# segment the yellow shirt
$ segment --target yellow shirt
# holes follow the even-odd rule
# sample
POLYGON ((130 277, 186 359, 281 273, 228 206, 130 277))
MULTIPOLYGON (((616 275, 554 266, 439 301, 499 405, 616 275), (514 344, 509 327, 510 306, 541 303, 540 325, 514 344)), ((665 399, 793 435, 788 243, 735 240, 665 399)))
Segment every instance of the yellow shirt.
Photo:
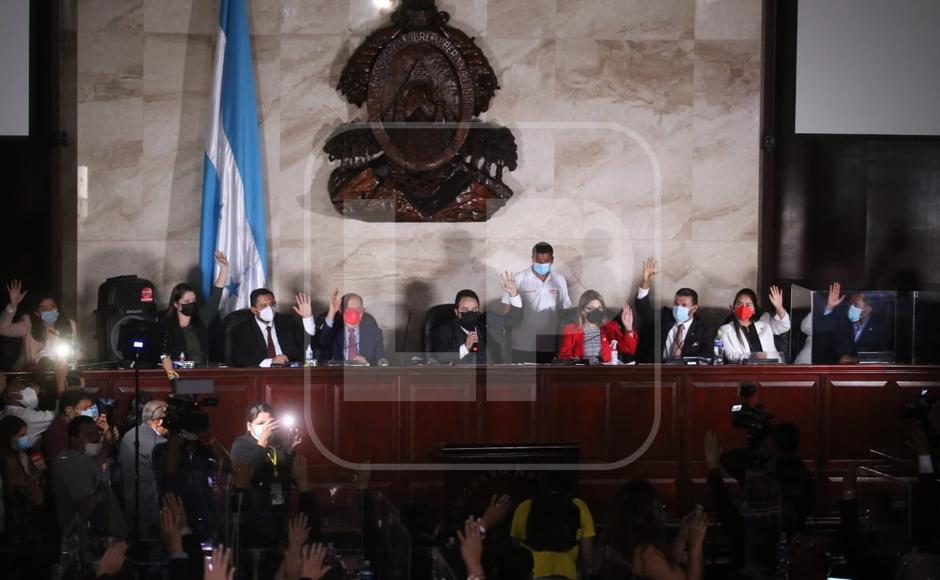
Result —
MULTIPOLYGON (((580 526, 577 533, 578 544, 566 552, 535 551, 526 546, 533 553, 534 565, 533 574, 535 578, 557 575, 576 580, 578 576, 577 562, 581 538, 590 538, 596 535, 593 519, 588 506, 580 499, 574 497, 573 502, 578 508, 580 515, 580 526)), ((513 538, 517 539, 525 545, 527 524, 527 520, 532 506, 532 500, 526 500, 519 505, 514 513, 510 533, 513 538)))

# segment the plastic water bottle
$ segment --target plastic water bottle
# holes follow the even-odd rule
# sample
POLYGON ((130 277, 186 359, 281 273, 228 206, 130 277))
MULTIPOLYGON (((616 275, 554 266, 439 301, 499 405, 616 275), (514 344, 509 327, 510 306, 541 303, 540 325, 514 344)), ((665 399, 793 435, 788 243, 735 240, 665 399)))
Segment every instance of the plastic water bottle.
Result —
POLYGON ((618 340, 610 340, 611 355, 611 359, 609 364, 614 366, 620 363, 619 359, 618 344, 618 340))
POLYGON ((362 567, 359 572, 359 580, 375 580, 375 574, 373 569, 369 560, 365 560, 362 567))
POLYGON ((721 332, 719 330, 714 341, 713 360, 713 365, 724 365, 723 352, 723 341, 721 336, 721 332))
POLYGON ((314 366, 314 357, 313 352, 312 345, 308 345, 305 354, 305 366, 310 367, 314 366))

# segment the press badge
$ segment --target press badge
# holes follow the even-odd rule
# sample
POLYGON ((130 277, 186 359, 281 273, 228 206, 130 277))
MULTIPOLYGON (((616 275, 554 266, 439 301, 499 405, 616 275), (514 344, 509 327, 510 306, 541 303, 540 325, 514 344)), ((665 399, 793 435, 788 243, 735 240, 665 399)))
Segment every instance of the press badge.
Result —
POLYGON ((281 506, 285 505, 285 499, 282 486, 280 483, 273 483, 270 488, 271 490, 271 502, 272 506, 281 506))

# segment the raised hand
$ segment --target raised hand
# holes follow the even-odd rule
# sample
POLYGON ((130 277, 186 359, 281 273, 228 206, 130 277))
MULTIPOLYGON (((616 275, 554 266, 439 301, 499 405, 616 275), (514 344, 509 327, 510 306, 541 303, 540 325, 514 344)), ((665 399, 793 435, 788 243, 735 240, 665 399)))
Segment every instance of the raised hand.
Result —
POLYGON ((502 289, 512 297, 518 296, 518 286, 513 275, 508 271, 506 271, 500 275, 501 281, 501 285, 502 289))
POLYGON ((109 576, 117 576, 124 565, 127 546, 126 542, 117 542, 112 544, 106 549, 97 566, 96 573, 96 577, 109 576))
POLYGON ((625 303, 623 306, 620 317, 624 327, 627 332, 633 331, 634 318, 634 314, 632 309, 628 303, 625 303))
POLYGON ((187 516, 181 499, 177 496, 173 494, 168 494, 164 496, 164 507, 172 517, 178 529, 184 528, 188 526, 187 516))
POLYGON ((703 543, 707 532, 708 520, 707 514, 703 512, 698 512, 691 520, 689 524, 689 535, 688 544, 690 548, 695 547, 701 547, 703 543))
POLYGON ((325 576, 332 568, 324 565, 324 561, 326 554, 326 548, 323 544, 315 543, 304 547, 302 551, 302 556, 301 577, 313 580, 319 580, 325 576))
POLYGON ((335 314, 340 311, 341 305, 341 300, 340 293, 338 289, 334 289, 334 290, 330 297, 329 301, 329 305, 327 318, 332 319, 335 314))
POLYGON ((211 557, 205 558, 204 565, 204 580, 233 580, 235 570, 232 566, 232 551, 223 545, 213 548, 211 557))
POLYGON ((656 258, 650 257, 644 261, 641 288, 648 289, 654 277, 658 274, 656 258))
POLYGON ((489 529, 494 526, 498 525, 503 522, 508 514, 511 500, 510 496, 505 494, 498 497, 494 494, 491 498, 490 503, 483 515, 481 522, 485 529, 489 529))
POLYGON ((215 281, 215 287, 223 288, 228 279, 229 270, 230 264, 223 252, 217 250, 214 255, 215 264, 219 267, 219 272, 215 281))
POLYGON ((307 515, 304 513, 300 513, 290 520, 288 532, 288 550, 295 548, 298 552, 305 542, 310 530, 309 528, 307 515))
POLYGON ((310 301, 304 292, 298 292, 296 296, 296 304, 293 308, 294 312, 303 318, 309 318, 313 316, 312 311, 312 306, 310 301))
POLYGON ((483 576, 484 573, 482 565, 483 539, 480 529, 481 520, 477 520, 471 516, 466 520, 463 532, 458 529, 457 533, 460 543, 461 554, 469 574, 475 576, 483 576))
POLYGON ((845 296, 841 294, 841 286, 839 282, 836 282, 830 286, 827 301, 827 310, 832 310, 842 303, 845 298, 845 296))
POLYGON ((9 297, 9 307, 11 310, 16 308, 21 302, 28 292, 22 290, 22 282, 19 280, 13 280, 6 286, 9 297))
POLYGON ((175 515, 170 508, 165 505, 160 511, 160 533, 167 551, 171 555, 178 554, 183 552, 182 541, 182 536, 180 532, 175 515))
POLYGON ((771 285, 770 289, 769 298, 771 303, 775 309, 778 313, 784 309, 783 302, 784 302, 784 298, 782 290, 779 287, 771 285))

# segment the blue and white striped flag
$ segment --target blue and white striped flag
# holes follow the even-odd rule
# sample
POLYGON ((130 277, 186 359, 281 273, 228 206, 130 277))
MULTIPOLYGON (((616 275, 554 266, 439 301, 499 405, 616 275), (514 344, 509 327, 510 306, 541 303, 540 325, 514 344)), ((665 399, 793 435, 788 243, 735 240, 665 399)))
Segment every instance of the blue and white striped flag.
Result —
POLYGON ((266 249, 265 206, 257 111, 251 50, 245 0, 221 0, 220 27, 215 56, 211 125, 207 140, 205 157, 200 245, 200 262, 203 290, 208 297, 216 274, 214 255, 216 250, 223 251, 230 263, 231 280, 224 289, 221 309, 223 314, 249 306, 249 294, 253 289, 266 286, 266 249))

